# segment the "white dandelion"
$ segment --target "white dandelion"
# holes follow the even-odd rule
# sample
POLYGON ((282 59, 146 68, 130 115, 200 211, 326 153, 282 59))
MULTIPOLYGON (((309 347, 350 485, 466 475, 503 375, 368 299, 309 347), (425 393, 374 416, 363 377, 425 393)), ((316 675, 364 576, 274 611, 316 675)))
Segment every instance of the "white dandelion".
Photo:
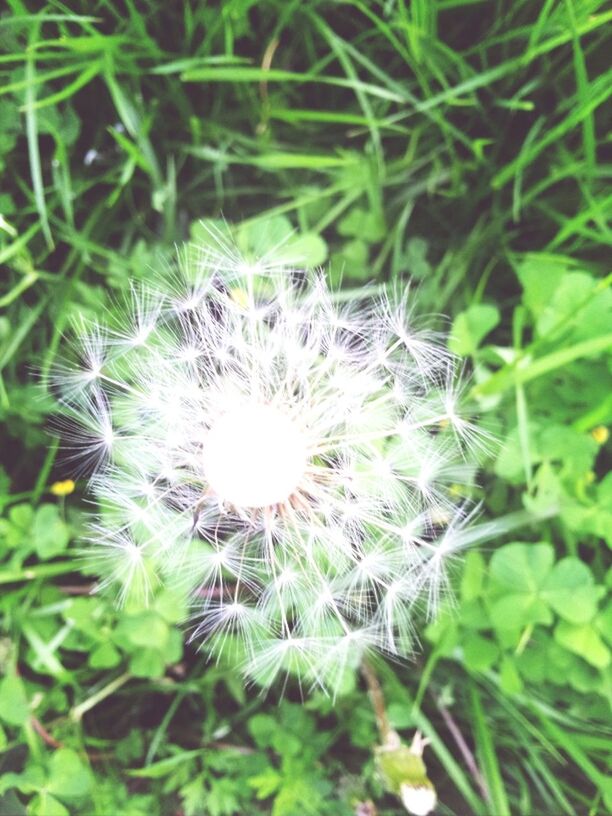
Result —
POLYGON ((192 593, 197 623, 193 635, 218 656, 225 648, 239 657, 246 676, 266 686, 281 673, 295 673, 303 684, 334 691, 370 649, 405 658, 413 650, 415 621, 423 608, 431 615, 448 581, 447 565, 461 547, 461 528, 471 517, 466 502, 475 470, 473 454, 485 440, 480 429, 459 413, 460 370, 438 336, 413 328, 411 294, 339 305, 321 273, 285 267, 265 258, 250 264, 236 248, 222 244, 183 265, 197 275, 133 286, 127 303, 108 326, 78 327, 74 358, 52 373, 72 457, 81 452, 95 471, 89 486, 99 505, 90 536, 104 585, 119 582, 121 599, 154 590, 159 583, 176 584, 192 593))

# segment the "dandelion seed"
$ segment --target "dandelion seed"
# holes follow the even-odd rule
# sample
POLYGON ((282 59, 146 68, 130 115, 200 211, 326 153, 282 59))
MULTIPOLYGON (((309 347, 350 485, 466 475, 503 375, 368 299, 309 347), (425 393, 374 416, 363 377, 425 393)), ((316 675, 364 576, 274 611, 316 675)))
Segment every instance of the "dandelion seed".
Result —
POLYGON ((473 481, 474 455, 486 441, 484 434, 459 412, 460 370, 435 334, 414 330, 408 293, 373 304, 336 305, 322 274, 296 271, 275 262, 273 254, 255 261, 244 257, 218 233, 218 249, 206 251, 197 263, 187 252, 180 258, 191 279, 167 276, 146 287, 135 287, 114 325, 80 330, 73 362, 59 366, 52 376, 60 397, 65 445, 75 457, 82 454, 95 474, 89 483, 100 508, 90 534, 104 586, 120 582, 121 599, 150 592, 158 580, 190 590, 197 620, 193 639, 206 640, 215 654, 240 642, 245 676, 267 685, 281 672, 296 673, 301 683, 334 692, 366 651, 381 650, 400 657, 410 653, 416 607, 422 602, 431 614, 448 584, 447 567, 461 546, 458 532, 471 518, 460 498, 473 481))

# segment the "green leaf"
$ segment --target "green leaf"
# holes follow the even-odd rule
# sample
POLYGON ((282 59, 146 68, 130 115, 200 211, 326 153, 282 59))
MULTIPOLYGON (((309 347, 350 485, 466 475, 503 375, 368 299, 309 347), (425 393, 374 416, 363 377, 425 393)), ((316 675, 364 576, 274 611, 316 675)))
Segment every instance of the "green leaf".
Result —
POLYGON ((265 799, 271 796, 277 792, 282 784, 283 778, 274 768, 270 767, 261 773, 253 776, 248 779, 248 783, 256 792, 257 799, 265 799))
POLYGON ((532 544, 514 542, 503 546, 495 551, 491 559, 489 570, 491 578, 501 586, 517 591, 532 592, 537 591, 551 570, 554 560, 554 551, 551 545, 545 542, 532 544))
POLYGON ((598 445, 590 434, 581 433, 566 425, 547 423, 540 431, 538 437, 538 450, 542 458, 561 463, 566 474, 578 479, 591 469, 595 458, 598 452, 598 445))
POLYGON ((467 633, 463 640, 464 662, 467 668, 473 671, 484 671, 490 668, 496 660, 499 655, 499 648, 494 642, 482 636, 475 633, 467 633))
POLYGON ((485 563, 482 554, 475 550, 471 550, 466 554, 461 582, 461 597, 464 602, 468 602, 477 598, 481 595, 485 570, 485 563))
POLYGON ((164 649, 169 639, 170 629, 168 625, 160 615, 150 609, 140 613, 124 616, 118 631, 118 635, 127 640, 131 646, 152 648, 160 651, 164 649))
POLYGON ((603 641, 596 629, 590 624, 574 625, 562 620, 555 629, 554 636, 557 643, 582 658, 595 667, 601 669, 606 667, 610 664, 611 658, 610 650, 603 641))
POLYGON ((333 254, 331 260, 331 267, 329 275, 332 287, 338 286, 343 280, 364 282, 369 280, 372 276, 371 268, 368 262, 369 255, 368 246, 365 242, 357 238, 346 242, 342 247, 340 251, 333 254))
POLYGON ((567 268, 557 259, 549 259, 538 256, 526 259, 517 270, 517 275, 523 289, 523 302, 533 316, 538 317, 550 302, 552 296, 567 268))
POLYGON ((414 724, 414 718, 411 709, 402 703, 391 702, 387 708, 387 714, 391 725, 395 730, 408 728, 414 724))
POLYGON ((0 813, 4 813, 11 816, 28 816, 24 806, 17 797, 14 791, 10 790, 4 795, 0 795, 0 813))
POLYGON ((56 797, 69 800, 83 798, 89 794, 93 786, 93 779, 91 771, 75 751, 69 748, 59 748, 53 753, 50 763, 48 790, 56 797))
POLYGON ((46 791, 42 791, 33 797, 28 806, 28 816, 71 816, 66 807, 54 797, 46 791))
POLYGON ((160 652, 155 649, 150 649, 142 648, 131 657, 129 667, 130 671, 135 677, 152 678, 163 676, 165 669, 165 662, 160 652))
POLYGON ((598 630, 608 642, 608 643, 612 645, 612 602, 609 602, 603 611, 598 616, 595 622, 595 624, 598 630))
POLYGON ((411 277, 418 279, 424 279, 431 271, 431 265, 427 259, 427 255, 429 247, 428 242, 423 238, 415 236, 407 240, 404 257, 404 261, 411 277))
POLYGON ((503 691, 509 695, 519 694, 523 689, 523 684, 515 662, 509 657, 505 656, 502 660, 500 670, 500 684, 503 691))
POLYGON ((33 516, 33 510, 31 505, 23 503, 11 507, 8 514, 8 519, 0 519, 0 539, 3 539, 6 545, 10 549, 15 549, 19 548, 26 537, 32 522, 33 516))
POLYGON ((162 617, 169 624, 181 623, 188 617, 189 609, 187 598, 185 592, 181 592, 177 590, 163 589, 155 599, 155 609, 162 617))
POLYGON ((43 560, 51 558, 61 553, 67 548, 70 538, 69 528, 61 517, 57 505, 51 504, 43 504, 36 511, 32 528, 33 544, 38 557, 43 560))
POLYGON ((267 748, 271 746, 275 735, 278 728, 278 724, 274 717, 264 713, 255 715, 249 719, 248 726, 249 731, 258 747, 263 748, 267 748))
POLYGON ((478 348, 482 339, 500 322, 500 315, 497 307, 489 304, 473 304, 466 310, 458 314, 453 322, 448 344, 449 348, 452 352, 461 356, 469 356, 474 354, 478 348))
POLYGON ((386 227, 382 214, 370 211, 366 211, 360 207, 353 207, 344 218, 340 220, 337 226, 337 230, 340 235, 347 237, 358 238, 368 243, 375 243, 380 241, 385 237, 386 227))
MULTIPOLYGON (((494 467, 496 475, 513 484, 520 484, 525 482, 525 469, 521 441, 521 434, 519 428, 515 427, 508 432, 499 452, 494 467)), ((530 453, 530 461, 533 466, 541 460, 538 449, 537 424, 529 421, 526 428, 526 445, 530 453)))
POLYGON ((188 816, 197 816, 205 811, 208 794, 207 790, 204 784, 204 780, 201 776, 197 776, 188 782, 180 788, 180 792, 184 813, 188 816))
POLYGON ((29 716, 29 709, 28 702, 24 686, 21 678, 17 675, 12 673, 6 675, 0 682, 0 718, 10 725, 17 726, 23 725, 27 720, 29 716))
POLYGON ((495 551, 490 563, 491 591, 492 602, 490 609, 491 621, 497 629, 514 629, 537 623, 550 624, 553 618, 547 604, 540 595, 541 588, 552 567, 554 559, 553 547, 547 543, 527 544, 516 542, 504 546, 495 551))
POLYGON ((241 249, 256 259, 273 256, 275 260, 278 253, 282 251, 287 243, 295 234, 295 230, 288 218, 283 215, 263 218, 248 222, 240 227, 237 232, 237 241, 241 249))
POLYGON ((522 677, 532 683, 539 684, 546 680, 546 672, 548 661, 544 657, 550 644, 554 642, 544 629, 539 627, 534 630, 534 633, 528 646, 522 653, 516 655, 514 659, 515 664, 522 677))
POLYGON ((551 572, 547 577, 542 588, 542 596, 558 615, 571 623, 585 623, 592 619, 596 612, 598 599, 601 595, 595 589, 593 576, 588 567, 579 559, 572 557, 567 557, 555 564, 551 572))
POLYGON ((489 628, 490 624, 486 610, 481 600, 477 598, 472 600, 463 600, 458 610, 458 620, 461 625, 469 629, 477 630, 489 628))
POLYGON ((502 630, 507 629, 512 630, 519 629, 531 624, 538 624, 550 625, 553 621, 553 616, 547 604, 530 593, 521 594, 517 593, 510 593, 493 602, 490 607, 490 618, 495 628, 502 630))
POLYGON ((106 669, 116 667, 121 661, 121 655, 111 642, 107 641, 98 646, 89 656, 89 665, 95 669, 106 669))
POLYGON ((561 326, 566 337, 569 331, 573 341, 584 340, 606 334, 610 329, 612 322, 612 291, 599 288, 598 283, 591 275, 581 272, 571 272, 564 275, 539 316, 536 325, 538 335, 544 337, 553 330, 561 326))
POLYGON ((324 264, 328 256, 328 246, 321 236, 313 232, 307 232, 291 236, 274 255, 275 262, 283 262, 288 265, 300 268, 314 268, 324 264))

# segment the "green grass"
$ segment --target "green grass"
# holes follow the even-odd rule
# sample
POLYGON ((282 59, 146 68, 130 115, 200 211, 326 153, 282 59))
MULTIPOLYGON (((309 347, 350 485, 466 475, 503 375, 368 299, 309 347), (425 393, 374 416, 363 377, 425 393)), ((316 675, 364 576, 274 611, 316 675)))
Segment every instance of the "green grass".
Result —
POLYGON ((243 238, 294 233, 325 266, 341 300, 414 282, 419 312, 450 317, 453 343, 475 375, 468 397, 501 442, 484 461, 476 499, 502 532, 471 552, 456 577, 458 603, 427 628, 415 664, 379 668, 391 719, 407 742, 417 726, 432 740, 424 759, 441 801, 440 814, 551 816, 610 812, 611 603, 612 487, 609 475, 611 307, 609 112, 612 81, 609 59, 612 12, 598 0, 452 0, 203 2, 8 0, 0 14, 0 312, 0 576, 3 625, 0 658, 0 813, 12 814, 179 814, 350 814, 358 801, 375 800, 381 816, 402 813, 398 800, 384 794, 373 770, 374 718, 360 682, 335 704, 316 696, 302 707, 291 684, 280 707, 278 688, 264 699, 244 688, 230 666, 213 666, 183 643, 185 613, 176 597, 162 596, 150 612, 116 609, 111 595, 83 595, 94 579, 78 556, 85 485, 62 500, 48 491, 53 483, 72 475, 45 428, 55 403, 35 383, 33 368, 49 371, 73 316, 112 310, 128 283, 172 262, 177 244, 198 236, 198 220, 225 217, 243 238), (512 582, 501 568, 524 551, 506 548, 510 540, 553 545, 554 568, 512 582), (159 653, 144 660, 140 631, 153 624, 163 635, 159 653), (594 598, 592 615, 584 620, 572 597, 594 598))

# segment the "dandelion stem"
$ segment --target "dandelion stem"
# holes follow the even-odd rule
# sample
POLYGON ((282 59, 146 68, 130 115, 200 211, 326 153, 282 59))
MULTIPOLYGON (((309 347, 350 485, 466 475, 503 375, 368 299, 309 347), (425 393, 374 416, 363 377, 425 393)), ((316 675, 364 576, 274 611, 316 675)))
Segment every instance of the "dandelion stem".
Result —
POLYGON ((370 662, 365 658, 361 664, 361 671, 367 686, 381 740, 381 745, 386 745, 394 741, 395 733, 391 727, 386 710, 384 695, 379 679, 370 662))

